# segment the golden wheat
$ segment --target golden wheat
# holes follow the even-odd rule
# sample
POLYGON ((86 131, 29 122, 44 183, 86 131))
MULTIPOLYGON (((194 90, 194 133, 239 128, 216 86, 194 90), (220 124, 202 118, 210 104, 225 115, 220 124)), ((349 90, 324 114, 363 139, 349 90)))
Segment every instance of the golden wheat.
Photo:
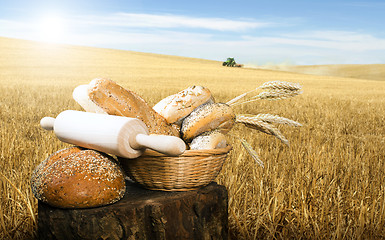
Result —
POLYGON ((264 163, 260 160, 259 155, 257 153, 250 145, 245 139, 240 139, 241 141, 241 143, 246 150, 249 154, 255 161, 256 163, 262 167, 264 167, 264 163))
POLYGON ((299 127, 303 125, 293 120, 275 115, 269 114, 258 114, 254 116, 253 115, 245 116, 248 117, 252 117, 252 118, 261 120, 265 122, 272 123, 282 124, 295 127, 299 127))
POLYGON ((268 67, 266 68, 285 71, 289 71, 299 73, 318 75, 333 76, 345 77, 363 79, 377 80, 381 80, 381 81, 385 80, 385 68, 384 64, 338 64, 336 65, 315 65, 293 66, 276 66, 268 67))
POLYGON ((302 95, 280 101, 260 101, 234 106, 235 113, 257 115, 263 113, 287 117, 303 124, 301 128, 277 128, 291 141, 288 147, 270 136, 237 123, 231 133, 233 149, 216 181, 228 188, 230 232, 234 239, 380 239, 385 237, 385 115, 384 82, 332 77, 313 76, 265 70, 234 68, 223 68, 219 62, 105 49, 40 44, 26 41, 0 38, 0 53, 7 61, 0 62, 0 191, 2 195, 0 202, 0 239, 29 239, 35 236, 36 226, 37 202, 31 193, 29 179, 34 168, 50 154, 69 145, 61 143, 52 133, 45 132, 39 128, 39 120, 45 116, 55 116, 65 109, 81 110, 72 99, 72 90, 78 85, 87 83, 97 77, 108 77, 141 95, 152 105, 161 99, 191 85, 204 85, 211 90, 217 102, 225 102, 265 82, 279 79, 300 83, 304 90, 302 95), (263 161, 263 168, 256 164, 236 137, 242 137, 263 161))
POLYGON ((282 81, 271 81, 263 84, 259 87, 257 88, 261 89, 278 90, 278 89, 281 90, 296 91, 301 90, 301 85, 298 83, 294 83, 282 81))
POLYGON ((235 106, 247 103, 255 102, 255 101, 263 99, 272 100, 280 100, 288 98, 294 97, 302 93, 300 84, 282 81, 270 81, 264 83, 256 89, 246 92, 238 96, 227 102, 227 104, 234 107, 235 106), (240 99, 244 98, 249 94, 255 91, 260 90, 258 89, 262 89, 267 90, 260 93, 259 94, 241 102, 240 103, 240 99))
POLYGON ((283 143, 287 145, 288 145, 288 141, 278 129, 271 124, 267 122, 260 119, 257 119, 253 117, 248 117, 241 115, 235 115, 237 116, 236 121, 238 123, 242 123, 246 126, 250 128, 252 128, 267 134, 272 135, 276 137, 283 143))

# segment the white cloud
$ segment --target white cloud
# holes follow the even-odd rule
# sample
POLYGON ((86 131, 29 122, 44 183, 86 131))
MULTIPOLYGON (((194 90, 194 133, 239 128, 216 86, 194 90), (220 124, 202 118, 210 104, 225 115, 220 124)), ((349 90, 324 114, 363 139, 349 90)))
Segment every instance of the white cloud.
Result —
POLYGON ((272 25, 272 23, 266 22, 260 22, 253 20, 238 20, 219 18, 204 18, 176 15, 143 14, 133 13, 115 13, 104 16, 99 16, 91 15, 89 16, 75 17, 75 21, 90 25, 138 28, 190 28, 205 29, 223 31, 244 31, 250 29, 265 27, 272 25))
POLYGON ((80 34, 74 35, 66 42, 73 44, 87 45, 109 47, 114 46, 117 48, 132 50, 151 47, 152 49, 157 50, 157 46, 163 45, 184 45, 195 44, 198 42, 203 43, 207 43, 211 41, 210 38, 211 35, 207 34, 195 33, 190 33, 170 31, 157 31, 149 33, 150 32, 124 32, 110 31, 106 32, 102 31, 100 32, 95 32, 88 34, 80 34))
POLYGON ((243 37, 246 41, 265 45, 289 45, 306 47, 321 48, 358 52, 376 50, 385 50, 385 39, 377 38, 369 34, 363 34, 354 32, 338 31, 308 31, 310 32, 305 32, 286 34, 281 36, 275 37, 263 37, 245 36, 243 37))
MULTIPOLYGON (((309 39, 301 39, 258 37, 247 37, 231 41, 227 40, 221 40, 215 39, 211 34, 189 33, 174 31, 158 31, 150 33, 124 33, 116 32, 107 34, 101 33, 86 37, 82 41, 84 45, 91 44, 96 46, 100 45, 107 47, 113 45, 117 48, 130 50, 175 55, 209 59, 216 60, 223 60, 227 57, 232 56, 242 63, 252 63, 263 64, 267 62, 276 63, 289 62, 295 64, 360 63, 381 63, 385 62, 384 48, 380 48, 374 43, 372 50, 364 49, 354 49, 362 44, 365 48, 365 43, 357 43, 353 46, 347 47, 344 42, 333 43, 332 41, 317 41, 309 39), (94 40, 89 41, 87 37, 94 40)), ((377 39, 379 42, 384 40, 377 39)))
POLYGON ((319 31, 314 31, 300 32, 288 34, 283 34, 283 36, 286 36, 292 38, 298 38, 317 39, 322 40, 343 41, 350 40, 353 41, 361 41, 366 40, 366 39, 371 37, 370 35, 366 34, 361 34, 356 32, 348 31, 337 31, 323 30, 325 31, 317 30, 319 31))
POLYGON ((18 31, 20 29, 24 29, 27 25, 27 24, 22 22, 10 20, 4 19, 0 19, 0 33, 5 33, 9 31, 14 31, 12 30, 18 31))
MULTIPOLYGON (((237 20, 218 18, 196 18, 187 16, 119 13, 105 16, 74 16, 64 19, 67 25, 67 33, 57 42, 71 44, 121 49, 218 60, 222 60, 229 56, 235 57, 239 62, 248 63, 262 63, 271 62, 275 63, 290 62, 296 64, 358 63, 385 63, 385 40, 370 34, 351 31, 293 31, 289 34, 273 34, 268 32, 268 28, 264 29, 264 34, 260 31, 254 31, 258 28, 269 26, 267 22, 258 22, 250 20, 237 20), (237 34, 239 30, 243 35, 237 34)), ((0 36, 39 40, 38 27, 30 22, 20 22, 0 19, 0 36)), ((279 30, 275 24, 275 30, 279 30)))

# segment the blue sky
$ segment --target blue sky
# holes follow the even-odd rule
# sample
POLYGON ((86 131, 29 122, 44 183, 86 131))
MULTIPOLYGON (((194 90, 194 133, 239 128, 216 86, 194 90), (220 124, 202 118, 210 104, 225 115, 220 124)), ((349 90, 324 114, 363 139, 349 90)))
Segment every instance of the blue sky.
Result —
POLYGON ((43 41, 156 53, 217 60, 223 60, 231 56, 241 63, 262 65, 269 64, 290 64, 385 63, 385 1, 333 1, 329 0, 319 1, 280 0, 252 1, 217 0, 173 1, 137 0, 119 1, 82 0, 54 1, 0 0, 0 36, 43 41))

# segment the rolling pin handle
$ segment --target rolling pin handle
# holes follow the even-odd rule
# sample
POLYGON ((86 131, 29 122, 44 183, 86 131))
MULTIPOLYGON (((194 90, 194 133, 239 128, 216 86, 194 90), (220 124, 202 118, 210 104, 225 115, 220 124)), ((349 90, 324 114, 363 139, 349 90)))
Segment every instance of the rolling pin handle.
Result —
POLYGON ((137 134, 135 137, 135 143, 134 141, 130 142, 130 145, 134 148, 143 148, 143 147, 152 149, 170 156, 177 156, 183 153, 186 149, 186 145, 183 140, 177 137, 173 136, 157 135, 153 135, 137 134))
POLYGON ((54 126, 55 118, 49 117, 45 117, 41 119, 40 124, 43 129, 51 131, 54 130, 54 126))

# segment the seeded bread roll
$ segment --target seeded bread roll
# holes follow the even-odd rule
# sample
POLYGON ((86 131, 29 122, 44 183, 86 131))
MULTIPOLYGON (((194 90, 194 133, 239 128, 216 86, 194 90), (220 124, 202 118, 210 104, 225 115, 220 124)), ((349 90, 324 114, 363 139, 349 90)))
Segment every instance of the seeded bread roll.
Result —
POLYGON ((95 79, 89 84, 88 93, 89 99, 102 109, 108 114, 136 118, 142 120, 146 125, 151 135, 152 134, 156 134, 176 136, 179 137, 179 133, 178 128, 168 124, 166 120, 154 110, 139 96, 135 93, 124 88, 117 84, 113 81, 108 79, 95 79))
POLYGON ((215 130, 213 131, 207 132, 200 135, 193 139, 190 145, 190 149, 192 150, 213 149, 225 148, 227 145, 227 143, 225 135, 220 132, 221 131, 215 130))
POLYGON ((36 198, 54 207, 67 208, 87 208, 105 205, 113 203, 121 199, 124 195, 126 187, 125 184, 124 174, 120 167, 111 156, 92 150, 85 149, 77 147, 66 148, 53 154, 36 167, 31 178, 31 185, 32 191, 36 198))
POLYGON ((232 110, 227 104, 223 103, 208 103, 201 106, 197 108, 189 115, 184 119, 182 124, 181 131, 182 137, 187 143, 191 142, 194 138, 203 133, 211 131, 216 129, 222 133, 226 133, 231 130, 235 122, 235 115, 232 110))
POLYGON ((209 102, 213 103, 214 99, 208 89, 202 86, 193 86, 184 90, 173 95, 171 95, 163 99, 152 108, 158 113, 165 118, 168 123, 176 123, 177 125, 181 125, 183 118, 190 114, 194 109, 201 105, 209 102))

